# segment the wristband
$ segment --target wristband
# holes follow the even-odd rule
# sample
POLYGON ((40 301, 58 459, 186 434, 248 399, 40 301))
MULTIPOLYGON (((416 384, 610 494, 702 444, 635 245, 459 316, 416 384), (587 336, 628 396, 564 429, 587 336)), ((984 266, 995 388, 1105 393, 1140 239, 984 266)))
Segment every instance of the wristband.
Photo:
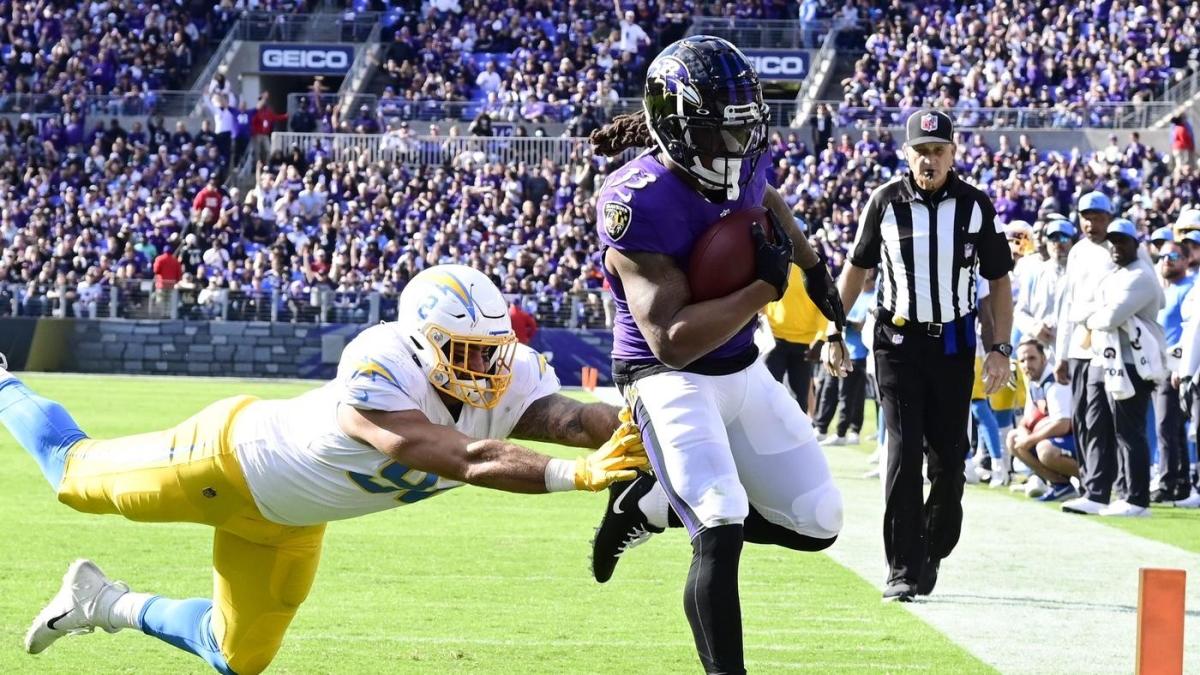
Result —
POLYGON ((831 343, 841 343, 843 340, 843 336, 839 333, 832 333, 825 337, 826 342, 831 343))
POLYGON ((555 458, 548 461, 544 475, 547 492, 571 491, 576 489, 574 476, 576 461, 555 458))

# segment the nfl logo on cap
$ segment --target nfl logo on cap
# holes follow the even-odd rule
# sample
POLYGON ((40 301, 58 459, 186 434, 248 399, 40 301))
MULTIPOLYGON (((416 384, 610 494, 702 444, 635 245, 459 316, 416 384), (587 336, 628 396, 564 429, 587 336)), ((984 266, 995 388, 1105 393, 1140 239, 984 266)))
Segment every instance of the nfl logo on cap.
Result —
POLYGON ((938 121, 936 116, 931 113, 925 113, 920 120, 920 127, 922 131, 929 132, 937 131, 938 125, 938 121))

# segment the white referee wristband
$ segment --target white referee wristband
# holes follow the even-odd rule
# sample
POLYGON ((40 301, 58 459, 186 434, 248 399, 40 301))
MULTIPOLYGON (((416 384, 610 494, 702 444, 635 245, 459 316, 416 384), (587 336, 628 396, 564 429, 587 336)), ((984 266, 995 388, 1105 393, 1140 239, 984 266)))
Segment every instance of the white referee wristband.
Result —
POLYGON ((546 467, 544 475, 547 492, 571 491, 576 490, 574 477, 576 464, 575 460, 559 459, 555 458, 549 461, 546 467))

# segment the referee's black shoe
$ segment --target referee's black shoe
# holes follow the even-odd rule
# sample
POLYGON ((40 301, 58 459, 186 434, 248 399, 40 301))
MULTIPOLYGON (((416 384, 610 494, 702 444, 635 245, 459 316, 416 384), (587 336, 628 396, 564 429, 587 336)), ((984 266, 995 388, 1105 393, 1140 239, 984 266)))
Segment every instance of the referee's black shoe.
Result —
POLYGON ((916 594, 914 586, 905 581, 900 581, 890 582, 883 593, 882 602, 913 602, 916 594))
POLYGON ((654 487, 656 480, 653 476, 640 472, 634 480, 613 483, 609 488, 607 508, 592 542, 592 572, 596 582, 605 583, 610 579, 620 558, 625 552, 647 540, 652 534, 661 533, 664 529, 652 525, 639 507, 639 500, 654 487))
POLYGON ((940 559, 934 558, 927 558, 922 567, 915 590, 916 595, 926 596, 930 595, 935 586, 937 581, 940 563, 940 559))

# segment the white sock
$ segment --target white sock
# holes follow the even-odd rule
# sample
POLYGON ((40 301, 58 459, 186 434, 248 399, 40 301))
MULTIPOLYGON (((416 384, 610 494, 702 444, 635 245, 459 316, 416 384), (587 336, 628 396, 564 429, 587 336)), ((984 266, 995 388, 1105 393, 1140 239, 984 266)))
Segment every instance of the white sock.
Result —
MULTIPOLYGON (((156 596, 151 594, 126 591, 114 600, 109 609, 109 622, 115 629, 130 628, 141 629, 140 616, 147 602, 156 596)), ((112 591, 121 592, 117 589, 109 589, 112 591)))
POLYGON ((666 495, 660 483, 656 481, 654 485, 648 493, 639 499, 638 506, 652 526, 662 529, 666 528, 668 524, 669 503, 666 495))

